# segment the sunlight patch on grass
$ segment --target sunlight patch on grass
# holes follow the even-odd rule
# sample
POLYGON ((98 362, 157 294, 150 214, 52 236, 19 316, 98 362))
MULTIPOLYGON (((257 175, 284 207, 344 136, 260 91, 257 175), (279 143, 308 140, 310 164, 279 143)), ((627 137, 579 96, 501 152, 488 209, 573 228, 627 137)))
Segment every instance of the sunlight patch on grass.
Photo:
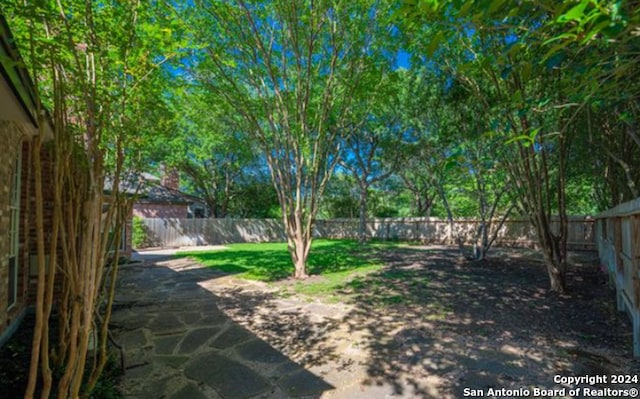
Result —
POLYGON ((324 273, 322 281, 305 282, 297 282, 292 286, 292 290, 297 294, 303 295, 310 299, 322 297, 330 302, 337 302, 345 295, 341 294, 336 295, 336 291, 340 290, 347 284, 355 278, 358 278, 367 274, 378 270, 383 266, 382 263, 372 263, 374 264, 360 267, 355 270, 349 270, 325 274, 324 273))
MULTIPOLYGON (((398 243, 383 243, 377 242, 363 245, 351 240, 332 240, 321 239, 313 241, 312 249, 307 262, 309 274, 323 276, 322 280, 308 284, 302 283, 298 284, 300 291, 306 291, 310 294, 328 291, 345 282, 351 274, 357 271, 373 270, 381 266, 377 255, 386 248, 396 247, 398 243)), ((187 256, 208 267, 212 267, 227 273, 235 274, 240 278, 270 282, 287 278, 293 274, 293 267, 286 243, 244 243, 228 245, 229 249, 203 252, 179 252, 177 256, 187 256)))

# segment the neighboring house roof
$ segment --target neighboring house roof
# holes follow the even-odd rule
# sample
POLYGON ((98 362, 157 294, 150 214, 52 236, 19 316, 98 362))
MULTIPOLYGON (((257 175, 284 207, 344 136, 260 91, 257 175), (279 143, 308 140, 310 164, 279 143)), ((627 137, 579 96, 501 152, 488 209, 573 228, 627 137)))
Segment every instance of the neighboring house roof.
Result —
POLYGON ((142 172, 140 175, 140 177, 146 181, 151 182, 161 182, 161 178, 146 172, 142 172))
MULTIPOLYGON (((30 134, 37 134, 39 125, 37 112, 36 91, 23 62, 4 16, 0 14, 0 75, 4 78, 0 80, 0 120, 9 120, 22 123, 26 126, 32 126, 30 134)), ((53 131, 49 122, 43 126, 46 138, 53 138, 53 131)))
POLYGON ((196 203, 203 203, 202 200, 177 190, 166 187, 156 183, 147 183, 142 188, 139 198, 136 202, 140 204, 184 204, 188 205, 196 203))
MULTIPOLYGON (((137 196, 135 203, 139 204, 183 204, 187 205, 196 204, 202 204, 206 203, 202 199, 162 185, 161 179, 148 173, 136 173, 129 176, 121 181, 119 185, 121 193, 137 196)), ((111 192, 112 184, 111 180, 105 181, 105 192, 111 192)))
MULTIPOLYGON (((132 173, 122 178, 119 182, 119 192, 128 196, 141 195, 145 179, 140 174, 136 173, 132 173)), ((113 182, 111 176, 106 176, 104 184, 104 192, 107 194, 111 194, 113 187, 113 182)))

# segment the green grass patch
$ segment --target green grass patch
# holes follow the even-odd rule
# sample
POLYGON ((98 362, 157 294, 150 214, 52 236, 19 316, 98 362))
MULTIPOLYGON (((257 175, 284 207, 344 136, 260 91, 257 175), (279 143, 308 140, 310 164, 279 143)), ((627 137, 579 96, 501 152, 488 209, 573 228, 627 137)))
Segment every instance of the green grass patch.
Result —
MULTIPOLYGON (((381 266, 377 255, 386 248, 397 247, 398 243, 389 243, 377 242, 360 245, 357 241, 347 240, 333 240, 319 239, 313 241, 312 248, 307 264, 309 274, 324 276, 323 280, 310 284, 300 283, 295 285, 302 291, 306 291, 312 294, 313 290, 326 291, 343 283, 352 273, 369 271, 381 266)), ((203 252, 179 252, 178 256, 187 256, 208 267, 212 267, 228 273, 236 274, 241 278, 271 282, 287 278, 293 274, 293 264, 286 243, 245 243, 229 245, 229 249, 203 252)))
POLYGON ((346 284, 367 274, 378 270, 382 267, 382 263, 373 261, 370 265, 358 267, 357 269, 348 270, 323 274, 321 280, 317 281, 306 281, 296 282, 292 288, 295 293, 312 298, 323 296, 331 302, 340 300, 344 293, 336 294, 337 291, 341 291, 346 284))
MULTIPOLYGON (((218 269, 244 279, 273 282, 281 287, 279 295, 284 297, 298 295, 310 299, 320 298, 328 302, 338 302, 350 297, 359 299, 366 303, 381 307, 403 304, 411 304, 422 301, 422 294, 429 281, 423 276, 412 272, 384 269, 380 255, 387 250, 406 246, 407 244, 385 241, 372 241, 362 245, 353 240, 335 240, 319 239, 313 241, 312 248, 307 264, 308 272, 312 277, 302 281, 275 283, 293 275, 293 264, 285 243, 253 243, 231 244, 227 250, 179 252, 177 256, 187 256, 206 266, 218 269)), ((423 250, 405 248, 410 252, 423 250)))

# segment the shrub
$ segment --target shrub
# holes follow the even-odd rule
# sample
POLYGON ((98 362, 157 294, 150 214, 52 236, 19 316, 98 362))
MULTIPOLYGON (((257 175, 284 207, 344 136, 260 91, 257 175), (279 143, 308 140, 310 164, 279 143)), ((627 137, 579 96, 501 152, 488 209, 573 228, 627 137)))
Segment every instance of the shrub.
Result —
POLYGON ((134 249, 140 248, 144 245, 147 240, 147 230, 142 218, 138 217, 139 216, 134 216, 132 226, 132 245, 134 249))

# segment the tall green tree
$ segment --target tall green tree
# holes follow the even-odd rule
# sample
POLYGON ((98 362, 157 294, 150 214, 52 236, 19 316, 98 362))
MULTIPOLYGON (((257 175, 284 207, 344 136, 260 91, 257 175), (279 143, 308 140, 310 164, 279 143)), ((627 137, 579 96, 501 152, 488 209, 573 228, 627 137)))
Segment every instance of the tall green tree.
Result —
POLYGON ((243 122, 226 103, 216 102, 216 97, 212 98, 207 91, 196 85, 192 85, 187 89, 179 88, 175 90, 172 99, 172 105, 177 115, 173 134, 156 148, 156 157, 164 163, 179 170, 187 179, 182 183, 193 193, 206 201, 210 217, 221 218, 229 216, 234 202, 240 193, 243 184, 249 183, 250 174, 258 171, 258 149, 252 142, 243 122))
POLYGON ((398 92, 399 86, 404 83, 396 74, 389 72, 381 75, 376 74, 376 82, 370 86, 370 97, 358 103, 350 118, 351 132, 344 140, 342 149, 340 165, 350 173, 357 187, 358 192, 359 212, 358 239, 362 244, 367 240, 366 229, 366 222, 368 209, 367 202, 369 192, 373 185, 390 177, 398 167, 401 159, 398 148, 403 136, 403 126, 401 122, 398 92))
POLYGON ((319 213, 319 218, 357 218, 359 214, 359 206, 358 195, 356 185, 350 173, 338 169, 327 186, 326 192, 323 196, 319 213))
POLYGON ((407 140, 402 144, 401 151, 403 155, 403 167, 398 172, 408 189, 416 195, 422 194, 424 203, 433 208, 436 198, 449 224, 449 241, 455 241, 463 253, 463 243, 461 235, 455 229, 455 211, 455 205, 452 201, 464 180, 460 178, 460 169, 456 167, 462 137, 455 127, 455 108, 449 105, 453 104, 444 100, 447 96, 451 97, 451 93, 444 92, 442 79, 430 70, 422 69, 407 77, 403 95, 403 114, 404 127, 407 132, 407 140))
POLYGON ((55 389, 59 398, 89 397, 108 359, 107 344, 111 304, 113 303, 118 253, 108 254, 119 236, 129 200, 118 191, 120 177, 124 175, 125 157, 138 135, 137 126, 150 126, 147 110, 139 106, 154 91, 154 75, 177 43, 163 31, 162 19, 152 9, 137 2, 91 2, 70 0, 53 2, 3 2, 2 12, 8 19, 36 87, 36 99, 42 126, 51 123, 54 133, 53 143, 47 146, 51 153, 53 168, 51 176, 43 175, 41 157, 42 144, 37 137, 33 147, 35 204, 38 262, 38 285, 36 303, 36 315, 29 380, 24 397, 34 397, 37 382, 41 382, 42 398, 50 397, 55 389), (52 224, 48 240, 45 236, 43 189, 43 179, 49 179, 54 192, 52 224), (59 323, 58 342, 54 349, 50 344, 49 318, 56 298, 59 323), (90 337, 96 338, 97 351, 90 358, 90 337), (112 183, 109 195, 104 192, 107 179, 112 183), (56 281, 60 282, 58 295, 54 296, 56 281), (45 108, 49 110, 51 118, 47 120, 45 108))
POLYGON ((307 277, 306 262, 311 247, 313 223, 321 196, 338 160, 340 138, 346 131, 345 119, 360 94, 361 78, 366 69, 374 28, 386 19, 384 4, 367 1, 309 1, 295 2, 280 0, 265 2, 239 0, 227 2, 197 1, 189 17, 197 31, 194 35, 203 45, 204 56, 199 60, 197 78, 210 90, 231 106, 244 120, 253 140, 258 144, 267 161, 279 201, 296 279, 307 277))
POLYGON ((510 197, 507 171, 501 161, 500 150, 503 140, 490 132, 489 120, 486 116, 486 110, 475 96, 470 96, 463 85, 454 80, 442 95, 441 108, 448 109, 447 135, 455 141, 451 149, 450 162, 462 177, 457 183, 458 188, 472 203, 472 214, 462 215, 477 217, 478 223, 474 237, 472 254, 465 256, 477 260, 483 260, 497 238, 499 232, 514 207, 510 197))
MULTIPOLYGON (((562 106, 570 115, 566 123, 580 127, 579 137, 572 145, 578 151, 590 154, 591 162, 583 166, 582 170, 591 170, 593 175, 592 185, 597 187, 599 206, 603 209, 638 196, 639 178, 637 169, 640 141, 638 118, 639 71, 636 67, 640 42, 637 38, 640 27, 640 15, 636 1, 598 0, 511 2, 496 0, 446 1, 422 0, 403 2, 404 15, 410 25, 421 26, 434 14, 446 15, 446 25, 467 26, 467 32, 475 31, 517 39, 515 48, 536 51, 536 58, 532 63, 533 69, 545 68, 560 72, 572 84, 562 87, 564 98, 562 104, 554 103, 553 107, 562 106), (601 151, 591 151, 596 145, 601 151)), ((440 34, 435 34, 427 47, 431 53, 447 40, 446 30, 439 30, 440 34)), ((581 163, 573 160, 568 167, 581 163)))
MULTIPOLYGON (((503 148, 498 154, 508 173, 511 189, 522 213, 527 216, 536 230, 539 243, 545 258, 552 290, 562 292, 566 286, 567 252, 566 180, 568 150, 573 131, 570 122, 576 114, 567 104, 565 85, 569 84, 568 73, 555 67, 556 63, 541 63, 545 56, 544 43, 537 35, 536 28, 544 15, 529 6, 518 7, 515 15, 495 20, 491 12, 478 10, 475 3, 449 2, 427 2, 433 9, 422 14, 430 24, 415 24, 420 40, 414 49, 443 60, 436 68, 449 79, 448 86, 459 85, 469 98, 473 98, 482 108, 483 122, 491 136, 502 138, 503 148), (558 230, 552 227, 552 213, 558 213, 560 222, 558 230)), ((492 2, 492 6, 500 7, 504 2, 492 2)))

